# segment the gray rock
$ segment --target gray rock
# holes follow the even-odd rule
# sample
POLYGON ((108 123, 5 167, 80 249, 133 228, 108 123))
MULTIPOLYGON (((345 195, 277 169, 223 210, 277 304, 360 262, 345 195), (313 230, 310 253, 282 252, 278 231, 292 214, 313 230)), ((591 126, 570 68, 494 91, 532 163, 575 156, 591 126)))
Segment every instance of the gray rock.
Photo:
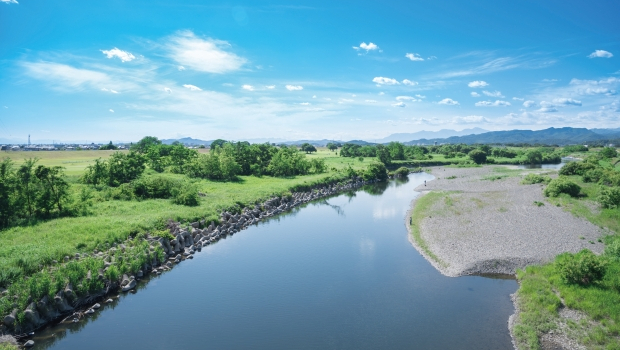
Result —
POLYGON ((35 345, 35 342, 32 340, 28 340, 24 345, 24 347, 28 347, 27 348, 31 347, 35 345))
MULTIPOLYGON (((93 305, 92 308, 93 309, 98 309, 102 306, 98 303, 97 303, 93 305)), ((110 298, 109 300, 111 300, 110 298)))
POLYGON ((89 310, 85 311, 85 314, 90 315, 95 313, 95 310, 91 309, 87 309, 89 310))
POLYGON ((130 280, 128 284, 125 285, 122 289, 123 292, 129 291, 130 290, 134 288, 135 288, 136 284, 137 284, 135 280, 130 280))

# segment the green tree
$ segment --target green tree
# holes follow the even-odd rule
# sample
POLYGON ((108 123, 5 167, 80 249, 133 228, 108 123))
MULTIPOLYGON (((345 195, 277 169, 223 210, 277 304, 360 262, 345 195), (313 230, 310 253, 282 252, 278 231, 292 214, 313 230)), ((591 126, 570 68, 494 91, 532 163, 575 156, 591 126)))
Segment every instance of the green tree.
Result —
POLYGON ((387 170, 384 164, 375 161, 375 162, 370 163, 367 168, 362 175, 365 180, 372 180, 377 179, 382 181, 387 179, 388 175, 387 170))
POLYGON ((81 181, 86 184, 90 184, 96 187, 99 185, 108 183, 109 169, 107 161, 106 161, 99 158, 95 160, 95 164, 88 166, 85 172, 82 176, 81 181))
POLYGON ((221 147, 225 144, 229 142, 228 141, 221 139, 217 139, 211 142, 213 143, 210 144, 210 148, 213 149, 220 147, 221 147))
POLYGON ((405 154, 404 147, 401 143, 397 142, 390 142, 387 147, 389 150, 391 159, 396 160, 404 160, 405 158, 405 154))
POLYGON ((330 142, 326 144, 326 147, 331 151, 337 150, 338 148, 338 146, 334 143, 330 142))
POLYGON ((383 164, 386 165, 390 165, 392 160, 391 157, 389 150, 384 146, 379 144, 380 145, 376 145, 376 156, 379 161, 383 164))
POLYGON ((63 212, 62 203, 68 199, 68 191, 69 185, 64 179, 64 168, 59 166, 51 167, 47 167, 40 164, 35 170, 34 174, 42 184, 39 199, 39 208, 44 209, 47 215, 51 210, 51 206, 56 206, 59 214, 63 212))
POLYGON ((109 143, 109 144, 101 146, 99 149, 100 150, 116 150, 119 148, 113 144, 111 140, 109 143))
POLYGON ((129 148, 133 151, 140 153, 146 153, 149 148, 153 146, 158 145, 162 143, 157 137, 150 136, 146 136, 139 141, 135 144, 134 144, 129 148))
POLYGON ((306 152, 306 154, 313 152, 317 152, 317 149, 312 145, 308 143, 305 143, 301 145, 300 148, 302 151, 306 152))
POLYGON ((0 164, 0 228, 9 226, 12 219, 18 211, 15 201, 16 187, 16 178, 13 166, 13 162, 8 158, 4 158, 0 164))
POLYGON ((486 162, 486 160, 487 156, 485 152, 479 149, 474 149, 468 153, 469 158, 475 163, 478 164, 482 164, 486 162))
POLYGON ((114 152, 108 161, 108 185, 115 187, 124 183, 128 183, 141 175, 145 169, 145 163, 146 159, 139 153, 131 151, 130 153, 114 152))
POLYGON ((527 164, 542 164, 543 158, 542 154, 540 151, 536 150, 529 150, 531 151, 527 151, 525 155, 527 164))
POLYGON ((611 147, 605 147, 600 151, 600 155, 605 158, 613 158, 617 157, 617 152, 615 148, 611 147))
POLYGON ((24 161, 24 162, 18 169, 16 174, 17 176, 17 189, 19 200, 27 210, 29 218, 34 215, 36 208, 36 199, 38 192, 38 182, 34 172, 35 165, 39 159, 36 158, 31 158, 24 161))

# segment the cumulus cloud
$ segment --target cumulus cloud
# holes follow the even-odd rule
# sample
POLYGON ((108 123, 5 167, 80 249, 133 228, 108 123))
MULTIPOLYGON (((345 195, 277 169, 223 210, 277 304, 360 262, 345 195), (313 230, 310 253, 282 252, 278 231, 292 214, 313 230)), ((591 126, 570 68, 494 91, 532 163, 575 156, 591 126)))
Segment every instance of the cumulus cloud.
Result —
POLYGON ((397 80, 385 77, 374 77, 372 81, 376 83, 378 85, 396 85, 400 84, 397 80))
POLYGON ((568 98, 557 98, 552 100, 554 104, 565 105, 582 106, 582 102, 581 101, 568 98))
POLYGON ((423 99, 427 97, 419 94, 416 94, 415 96, 421 99, 423 99))
POLYGON ((424 61, 424 57, 423 59, 419 54, 415 53, 406 53, 405 57, 409 58, 412 61, 424 61))
POLYGON ((197 71, 218 74, 226 73, 238 70, 247 62, 244 58, 240 57, 233 53, 228 51, 231 46, 228 42, 209 38, 200 38, 190 31, 180 31, 166 40, 165 48, 171 58, 184 67, 197 71))
POLYGON ((616 90, 610 88, 616 86, 620 83, 620 79, 613 77, 605 79, 598 80, 588 80, 572 79, 569 84, 575 86, 578 94, 585 95, 614 95, 617 93, 616 90))
POLYGON ((246 85, 242 85, 242 89, 249 91, 254 91, 254 87, 250 85, 244 84, 246 85))
POLYGON ((500 91, 496 91, 492 92, 488 91, 483 91, 483 94, 490 97, 504 98, 505 96, 502 95, 500 91))
POLYGON ((2 2, 8 4, 15 3, 13 4, 18 4, 18 1, 14 0, 0 0, 2 2))
POLYGON ((185 84, 182 86, 192 91, 201 91, 203 90, 198 87, 193 85, 187 84, 185 84))
POLYGON ((303 90, 303 87, 302 86, 290 85, 286 85, 286 89, 290 91, 296 91, 303 90))
POLYGON ((545 113, 551 113, 558 112, 558 109, 554 107, 543 107, 535 111, 545 113))
POLYGON ((475 106, 488 107, 508 106, 512 105, 509 102, 500 100, 496 100, 495 102, 487 101, 480 101, 475 103, 475 106))
POLYGON ((398 96, 397 95, 396 100, 401 101, 407 101, 405 100, 412 101, 417 101, 417 99, 413 97, 409 96, 398 96))
POLYGON ((119 58, 122 62, 127 62, 131 61, 135 59, 135 56, 129 52, 123 51, 115 47, 116 48, 114 48, 110 50, 101 50, 102 53, 107 56, 108 60, 115 57, 119 58))
POLYGON ((478 88, 485 87, 489 85, 487 82, 483 81, 473 81, 467 84, 471 88, 478 88))
POLYGON ((392 106, 397 107, 406 107, 406 104, 405 103, 401 101, 402 102, 399 102, 392 104, 392 106))
POLYGON ((481 95, 479 93, 475 92, 472 92, 470 93, 472 97, 480 97, 481 95))
POLYGON ((165 87, 163 90, 169 94, 171 94, 172 90, 169 88, 165 87))
POLYGON ((268 85, 264 87, 267 89, 275 89, 275 85, 268 85))
POLYGON ((412 86, 418 85, 418 83, 417 82, 406 79, 405 79, 401 82, 405 85, 412 86))
POLYGON ((613 57, 613 54, 607 51, 603 50, 596 50, 587 57, 592 58, 609 58, 613 57))
POLYGON ((361 49, 366 51, 367 52, 379 49, 379 47, 375 44, 371 42, 370 41, 367 45, 365 42, 362 42, 359 46, 359 47, 354 46, 353 49, 357 50, 356 51, 361 49))
POLYGON ((527 108, 529 108, 536 105, 536 102, 531 100, 530 100, 523 102, 523 106, 527 108))
POLYGON ((109 109, 109 112, 114 113, 114 110, 113 109, 109 109))
POLYGON ((438 104, 447 105, 459 105, 459 102, 451 99, 452 98, 444 98, 444 99, 438 102, 438 104))

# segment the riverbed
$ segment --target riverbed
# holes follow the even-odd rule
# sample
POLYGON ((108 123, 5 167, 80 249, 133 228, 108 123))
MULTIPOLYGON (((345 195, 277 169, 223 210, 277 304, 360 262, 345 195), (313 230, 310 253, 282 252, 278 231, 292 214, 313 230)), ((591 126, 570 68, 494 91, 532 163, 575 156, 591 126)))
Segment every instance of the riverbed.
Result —
POLYGON ((112 304, 106 304, 94 314, 79 322, 56 325, 39 332, 35 335, 35 349, 172 349, 176 348, 193 349, 375 349, 380 348, 403 349, 511 349, 512 345, 507 325, 508 318, 514 311, 510 296, 518 287, 514 279, 471 276, 452 278, 443 276, 422 257, 409 242, 404 220, 412 199, 418 195, 414 188, 433 178, 429 173, 410 174, 409 179, 365 186, 361 189, 307 204, 290 212, 260 223, 203 249, 194 259, 183 262, 170 271, 139 285, 135 293, 121 294, 112 304))

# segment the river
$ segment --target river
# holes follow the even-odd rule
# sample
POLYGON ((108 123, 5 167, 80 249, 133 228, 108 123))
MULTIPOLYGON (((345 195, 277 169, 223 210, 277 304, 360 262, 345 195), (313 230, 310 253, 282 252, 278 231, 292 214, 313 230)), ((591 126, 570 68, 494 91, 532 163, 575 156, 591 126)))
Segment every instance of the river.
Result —
POLYGON ((514 310, 509 296, 519 288, 515 280, 474 276, 451 278, 440 275, 409 243, 403 219, 416 193, 413 189, 433 176, 424 173, 410 175, 408 180, 394 180, 307 204, 290 212, 263 222, 205 248, 191 260, 183 262, 170 271, 140 284, 135 293, 126 293, 80 322, 56 325, 36 333, 35 349, 378 349, 511 349, 512 345, 507 327, 508 318, 514 310))

